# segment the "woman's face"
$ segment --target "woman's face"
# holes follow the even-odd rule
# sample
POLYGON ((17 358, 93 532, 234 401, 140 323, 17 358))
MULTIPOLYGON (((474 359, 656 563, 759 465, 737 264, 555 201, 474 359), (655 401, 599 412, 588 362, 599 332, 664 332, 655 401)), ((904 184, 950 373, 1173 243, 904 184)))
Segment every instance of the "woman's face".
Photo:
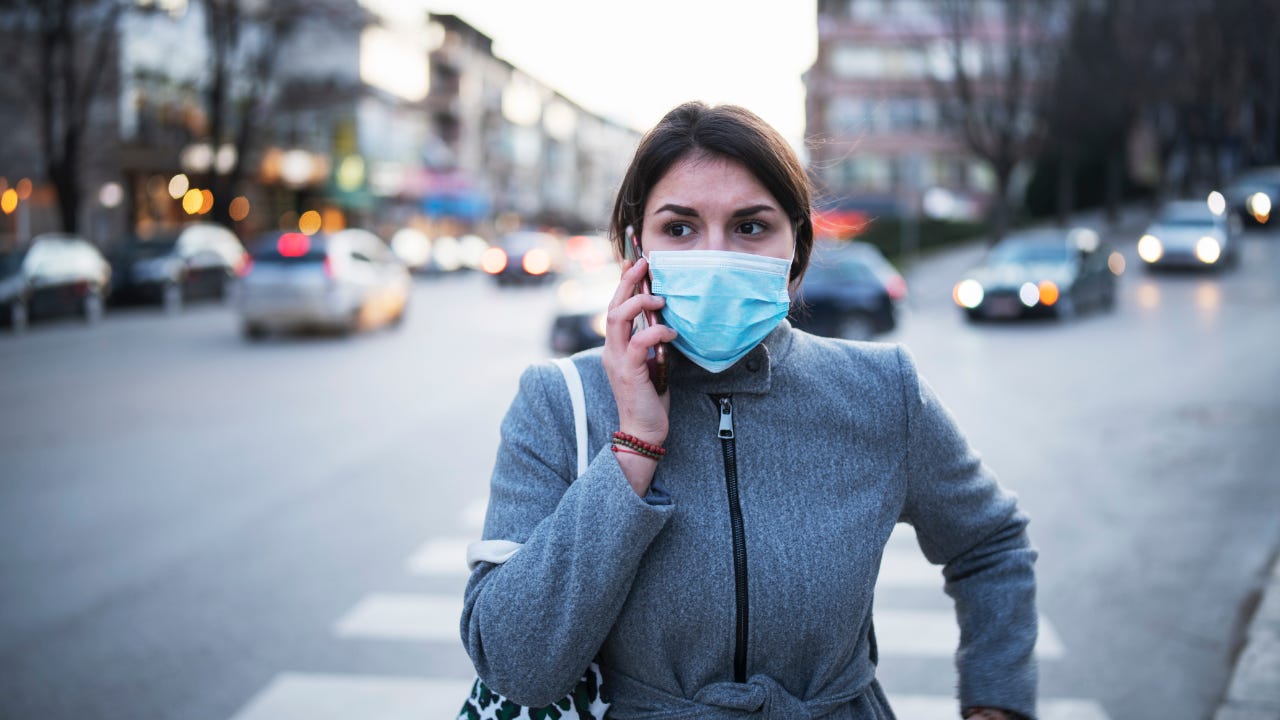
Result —
POLYGON ((676 162, 649 193, 644 211, 641 242, 646 252, 654 250, 725 250, 788 259, 793 256, 794 236, 790 221, 777 201, 746 167, 734 160, 717 156, 694 155, 676 162))

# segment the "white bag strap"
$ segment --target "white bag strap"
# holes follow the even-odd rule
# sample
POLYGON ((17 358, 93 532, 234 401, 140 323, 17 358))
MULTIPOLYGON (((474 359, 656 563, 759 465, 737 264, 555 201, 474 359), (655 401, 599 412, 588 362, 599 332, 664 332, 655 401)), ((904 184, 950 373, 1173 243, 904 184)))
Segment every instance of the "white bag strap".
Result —
MULTIPOLYGON (((590 460, 588 453, 588 432, 583 384, 579 373, 571 358, 556 358, 552 361, 559 369, 564 377, 569 393, 574 416, 577 462, 577 478, 585 473, 590 460)), ((499 565, 509 559, 520 549, 522 544, 507 540, 482 540, 469 543, 466 552, 466 561, 468 570, 473 570, 479 562, 487 562, 499 565)))
POLYGON ((588 433, 583 385, 581 378, 576 366, 570 358, 565 357, 552 359, 563 375, 569 392, 574 415, 575 432, 577 444, 577 473, 579 477, 586 472, 590 459, 588 455, 588 433))

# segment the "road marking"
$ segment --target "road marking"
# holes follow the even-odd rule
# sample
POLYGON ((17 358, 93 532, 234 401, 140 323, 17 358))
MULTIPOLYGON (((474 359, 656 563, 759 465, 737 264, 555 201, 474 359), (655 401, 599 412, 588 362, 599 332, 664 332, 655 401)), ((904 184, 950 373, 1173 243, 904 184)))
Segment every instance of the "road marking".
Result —
MULTIPOLYGON (((953 611, 877 610, 873 614, 879 654, 888 657, 900 656, 949 658, 955 655, 959 639, 959 628, 953 611)), ((1041 616, 1039 623, 1039 633, 1036 649, 1037 656, 1042 659, 1058 659, 1064 655, 1064 649, 1059 636, 1047 620, 1041 616)))
POLYGON ((435 538, 424 543, 406 560, 406 566, 409 573, 417 575, 468 577, 469 572, 466 566, 466 549, 471 540, 463 538, 435 538))
POLYGON ((463 600, 459 593, 454 595, 399 594, 373 594, 365 597, 335 624, 334 633, 339 636, 356 638, 460 643, 460 622, 463 600))
POLYGON ((403 677, 297 673, 279 674, 234 716, 231 720, 411 720, 456 718, 471 688, 473 679, 431 679, 403 677))
POLYGON ((941 568, 928 562, 917 549, 915 552, 896 551, 886 552, 883 558, 876 587, 917 588, 935 588, 941 593, 944 583, 941 568))
MULTIPOLYGON (((455 718, 471 688, 473 679, 435 679, 414 677, 299 673, 281 673, 253 698, 230 720, 411 720, 455 718)), ((898 716, 912 720, 953 720, 959 707, 956 699, 942 696, 903 695, 888 693, 890 705, 898 716)), ((1111 720, 1099 703, 1087 700, 1049 698, 1039 702, 1040 720, 1111 720)))

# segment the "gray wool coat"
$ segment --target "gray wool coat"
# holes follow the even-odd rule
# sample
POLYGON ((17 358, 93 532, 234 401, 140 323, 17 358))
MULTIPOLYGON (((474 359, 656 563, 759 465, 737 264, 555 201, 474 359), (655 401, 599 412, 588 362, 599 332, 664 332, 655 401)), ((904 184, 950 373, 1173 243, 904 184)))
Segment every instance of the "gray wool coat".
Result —
POLYGON ((1036 716, 1034 551, 1024 530, 1028 520, 965 439, 950 414, 919 375, 908 352, 899 346, 823 339, 791 328, 785 321, 734 367, 714 375, 678 357, 672 369, 670 431, 650 494, 640 499, 628 484, 609 448, 618 413, 597 349, 572 358, 583 379, 593 458, 578 479, 572 409, 563 376, 549 361, 528 368, 502 425, 483 537, 523 544, 504 564, 478 563, 466 587, 461 636, 479 675, 496 691, 524 705, 544 706, 565 695, 594 659, 600 662, 612 717, 656 719, 800 718, 879 719, 894 717, 875 678, 873 594, 884 547, 896 522, 912 524, 925 557, 941 567, 960 627, 958 707, 994 706, 1036 716), (728 398, 733 440, 720 439, 724 396, 728 398))

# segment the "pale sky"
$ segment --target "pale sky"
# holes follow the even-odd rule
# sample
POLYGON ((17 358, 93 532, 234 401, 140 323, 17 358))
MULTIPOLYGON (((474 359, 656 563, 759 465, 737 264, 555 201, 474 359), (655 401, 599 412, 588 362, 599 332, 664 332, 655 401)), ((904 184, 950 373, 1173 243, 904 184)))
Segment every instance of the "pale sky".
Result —
POLYGON ((800 75, 814 62, 817 39, 815 0, 652 0, 625 2, 614 0, 425 0, 425 6, 436 12, 455 14, 494 40, 494 53, 588 109, 642 131, 656 123, 667 110, 689 99, 740 104, 759 114, 802 152, 804 132, 804 90, 800 75))

